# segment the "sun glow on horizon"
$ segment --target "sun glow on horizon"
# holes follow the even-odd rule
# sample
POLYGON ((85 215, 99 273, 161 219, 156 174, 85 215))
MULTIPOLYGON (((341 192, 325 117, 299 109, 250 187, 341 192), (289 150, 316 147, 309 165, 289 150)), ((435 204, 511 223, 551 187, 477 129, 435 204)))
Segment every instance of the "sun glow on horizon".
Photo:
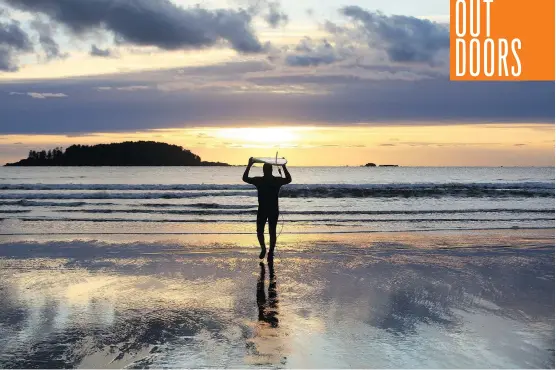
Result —
POLYGON ((301 132, 304 131, 311 131, 310 127, 258 127, 254 128, 228 128, 218 129, 216 133, 216 137, 226 140, 230 140, 236 144, 245 143, 247 148, 253 144, 260 147, 272 147, 279 145, 290 147, 301 141, 304 137, 301 132))
POLYGON ((291 166, 330 166, 363 165, 369 162, 381 164, 398 164, 404 166, 554 166, 554 124, 500 124, 426 126, 362 125, 355 127, 312 126, 290 126, 279 127, 270 125, 261 127, 205 127, 165 129, 123 133, 97 133, 78 135, 6 135, 0 139, 0 162, 14 162, 27 156, 29 150, 47 150, 59 146, 66 147, 73 144, 89 145, 127 141, 157 141, 178 145, 190 150, 206 161, 220 161, 236 165, 245 164, 250 156, 274 156, 277 151, 288 159, 291 166))

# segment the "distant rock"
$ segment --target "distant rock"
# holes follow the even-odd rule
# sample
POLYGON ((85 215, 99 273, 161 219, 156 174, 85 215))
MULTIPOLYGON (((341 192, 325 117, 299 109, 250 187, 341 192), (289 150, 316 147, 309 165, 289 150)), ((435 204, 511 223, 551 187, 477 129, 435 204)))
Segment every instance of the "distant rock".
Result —
POLYGON ((367 167, 376 167, 378 166, 374 163, 368 163, 364 166, 367 167))
POLYGON ((399 167, 399 165, 382 165, 379 167, 399 167))
POLYGON ((228 164, 227 163, 219 162, 212 162, 202 161, 200 164, 200 166, 232 166, 228 164))

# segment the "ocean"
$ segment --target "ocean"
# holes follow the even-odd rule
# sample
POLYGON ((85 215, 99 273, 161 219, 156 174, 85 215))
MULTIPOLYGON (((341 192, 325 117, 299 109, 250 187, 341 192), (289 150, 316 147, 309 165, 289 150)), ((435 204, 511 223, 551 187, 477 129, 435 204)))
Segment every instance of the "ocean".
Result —
MULTIPOLYGON (((392 231, 463 230, 531 228, 554 228, 554 168, 466 168, 388 167, 380 168, 344 167, 291 167, 293 183, 283 187, 280 196, 281 217, 278 230, 283 233, 358 233, 392 231)), ((2 234, 94 233, 207 234, 254 234, 257 203, 255 188, 240 181, 245 167, 11 167, 0 169, 0 222, 2 234)), ((252 169, 252 176, 262 174, 261 167, 252 169)))
MULTIPOLYGON (((255 227, 257 197, 253 187, 240 182, 244 167, 22 168, 0 168, 0 368, 542 368, 554 368, 554 168, 420 168, 290 167, 293 183, 283 187, 280 196, 281 215, 275 260, 260 262, 255 227)), ((262 173, 258 166, 251 175, 262 173)))

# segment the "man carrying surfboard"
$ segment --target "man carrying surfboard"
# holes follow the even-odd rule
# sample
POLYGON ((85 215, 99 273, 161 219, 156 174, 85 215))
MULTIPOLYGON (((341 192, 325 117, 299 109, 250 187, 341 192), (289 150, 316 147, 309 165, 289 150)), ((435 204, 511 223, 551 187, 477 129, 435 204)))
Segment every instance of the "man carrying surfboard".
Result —
POLYGON ((257 187, 258 196, 257 229, 257 237, 261 248, 260 259, 264 258, 266 254, 266 249, 264 237, 264 230, 267 219, 269 224, 270 244, 270 248, 267 259, 272 260, 276 243, 276 229, 279 216, 279 204, 278 197, 281 186, 291 183, 292 179, 290 174, 285 164, 281 164, 285 174, 286 178, 272 176, 272 164, 264 163, 263 168, 263 177, 249 177, 249 172, 256 160, 252 157, 249 160, 248 165, 243 175, 243 181, 257 187))

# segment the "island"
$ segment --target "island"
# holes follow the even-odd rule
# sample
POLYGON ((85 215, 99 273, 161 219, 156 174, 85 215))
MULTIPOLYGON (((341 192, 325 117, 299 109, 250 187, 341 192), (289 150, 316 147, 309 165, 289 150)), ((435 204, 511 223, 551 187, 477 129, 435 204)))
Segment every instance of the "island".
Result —
POLYGON ((9 163, 4 166, 230 166, 226 163, 202 161, 200 157, 178 145, 173 145, 161 142, 147 141, 127 142, 92 145, 72 145, 65 149, 58 147, 47 151, 45 150, 39 151, 31 150, 27 158, 14 163, 9 163))
MULTIPOLYGON (((379 166, 377 164, 373 163, 368 163, 365 165, 361 167, 377 167, 379 166)), ((380 165, 379 167, 399 167, 399 165, 380 165)))

